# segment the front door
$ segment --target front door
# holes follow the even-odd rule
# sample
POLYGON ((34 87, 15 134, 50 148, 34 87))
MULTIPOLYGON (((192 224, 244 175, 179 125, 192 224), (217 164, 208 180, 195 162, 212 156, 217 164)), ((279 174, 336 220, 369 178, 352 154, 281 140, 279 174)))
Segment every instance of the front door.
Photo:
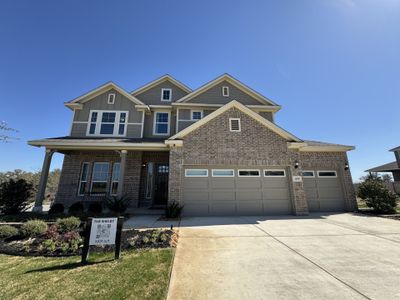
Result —
POLYGON ((167 164, 156 164, 155 167, 155 184, 154 188, 155 192, 154 201, 154 205, 166 205, 168 201, 168 183, 169 165, 167 164))

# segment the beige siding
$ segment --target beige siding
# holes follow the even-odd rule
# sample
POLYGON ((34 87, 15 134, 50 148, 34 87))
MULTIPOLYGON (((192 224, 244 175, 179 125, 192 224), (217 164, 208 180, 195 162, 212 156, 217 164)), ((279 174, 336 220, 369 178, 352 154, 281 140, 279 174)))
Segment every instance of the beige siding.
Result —
POLYGON ((186 92, 178 87, 174 84, 169 81, 165 81, 161 83, 144 92, 137 95, 135 97, 146 104, 151 105, 167 105, 171 102, 163 101, 161 101, 161 92, 162 88, 167 88, 172 89, 172 102, 174 102, 187 95, 187 92, 186 92))
POLYGON ((146 138, 163 138, 167 139, 168 137, 173 135, 175 134, 176 122, 176 113, 174 112, 169 112, 171 113, 170 120, 170 134, 168 135, 153 135, 153 131, 154 117, 155 113, 153 110, 150 115, 146 114, 145 119, 144 134, 142 135, 146 138))
POLYGON ((275 122, 273 120, 273 116, 272 112, 259 112, 259 115, 263 117, 269 121, 271 122, 275 122))
POLYGON ((179 109, 178 131, 178 132, 182 130, 196 122, 197 121, 191 121, 191 110, 202 110, 203 112, 203 117, 207 116, 208 115, 214 111, 215 110, 208 109, 204 109, 198 108, 200 109, 179 109))

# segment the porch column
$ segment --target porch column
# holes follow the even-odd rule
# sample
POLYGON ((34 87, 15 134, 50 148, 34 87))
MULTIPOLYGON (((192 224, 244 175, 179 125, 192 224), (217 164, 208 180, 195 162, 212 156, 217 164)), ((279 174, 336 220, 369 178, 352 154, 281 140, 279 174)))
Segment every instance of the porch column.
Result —
POLYGON ((46 148, 44 160, 43 164, 39 183, 34 206, 33 209, 34 212, 41 212, 43 207, 42 208, 43 201, 45 197, 45 193, 48 177, 49 170, 51 162, 52 157, 55 150, 47 149, 46 148))
POLYGON ((124 181, 126 164, 127 150, 121 150, 120 153, 121 158, 120 165, 119 181, 118 186, 117 193, 118 197, 122 197, 124 193, 124 181))

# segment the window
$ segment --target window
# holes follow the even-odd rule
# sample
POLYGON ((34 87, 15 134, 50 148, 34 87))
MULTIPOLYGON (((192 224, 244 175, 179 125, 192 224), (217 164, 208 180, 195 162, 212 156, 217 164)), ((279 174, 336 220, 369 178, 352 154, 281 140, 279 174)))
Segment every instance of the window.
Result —
POLYGON ((163 88, 161 91, 161 101, 171 101, 172 97, 172 89, 167 89, 163 88))
POLYGON ((315 177, 314 171, 310 170, 305 170, 303 171, 302 172, 302 176, 305 177, 315 177))
POLYGON ((78 196, 84 196, 86 190, 87 184, 88 175, 89 163, 86 162, 82 164, 82 168, 81 171, 79 184, 78 189, 78 196))
POLYGON ((227 86, 223 86, 222 89, 222 94, 224 97, 228 97, 229 95, 229 87, 227 86))
POLYGON ((151 199, 152 197, 153 176, 153 164, 154 163, 151 162, 147 163, 147 169, 146 186, 146 199, 151 199))
POLYGON ((260 170, 254 169, 247 169, 245 170, 238 170, 238 176, 241 177, 260 177, 260 170))
POLYGON ((102 195, 106 193, 107 189, 107 184, 109 168, 109 163, 105 163, 96 162, 93 166, 92 176, 91 193, 92 194, 97 194, 102 195))
POLYGON ((170 113, 168 112, 155 112, 154 121, 153 135, 169 135, 169 121, 170 113))
POLYGON ((241 131, 241 127, 240 120, 239 118, 231 118, 229 119, 230 127, 230 131, 233 132, 239 132, 241 131))
POLYGON ((266 169, 268 170, 264 170, 264 177, 283 177, 287 176, 285 174, 285 170, 280 170, 270 169, 266 169))
POLYGON ((212 169, 212 177, 234 177, 234 170, 232 169, 212 169))
POLYGON ((318 177, 324 177, 322 178, 332 177, 330 178, 334 177, 337 177, 337 175, 336 171, 318 171, 318 177))
POLYGON ((121 111, 91 111, 90 115, 87 135, 102 136, 126 136, 126 127, 128 116, 128 111, 119 112, 121 111))
POLYGON ((115 103, 115 99, 116 95, 117 94, 112 93, 108 94, 108 99, 107 103, 109 104, 113 104, 115 103))
POLYGON ((203 117, 203 111, 199 110, 192 110, 191 113, 191 119, 192 121, 196 121, 202 119, 203 117))
POLYGON ((206 169, 186 169, 185 172, 185 177, 208 177, 208 170, 206 169))
POLYGON ((119 180, 120 172, 120 163, 114 163, 113 166, 111 183, 110 194, 113 195, 117 195, 118 191, 119 180))

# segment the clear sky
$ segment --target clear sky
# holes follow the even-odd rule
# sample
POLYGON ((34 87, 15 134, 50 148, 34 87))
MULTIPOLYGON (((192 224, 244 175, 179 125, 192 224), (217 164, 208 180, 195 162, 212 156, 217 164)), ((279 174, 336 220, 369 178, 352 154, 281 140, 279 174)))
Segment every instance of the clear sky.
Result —
MULTIPOLYGON (((178 1, 170 0, 150 1, 37 1, 1 0, 0 5, 0 118, 19 130, 19 140, 0 144, 0 172, 17 168, 32 171, 41 169, 44 150, 28 146, 26 140, 67 135, 73 113, 62 104, 110 80, 129 91, 166 73, 167 72, 194 89, 225 72, 227 72, 284 107, 276 116, 277 123, 300 138, 354 145, 358 148, 348 154, 354 180, 362 176, 365 169, 394 160, 394 155, 387 150, 400 144, 400 0, 354 0, 207 1, 178 1)), ((62 155, 55 155, 51 168, 61 167, 62 155)))

